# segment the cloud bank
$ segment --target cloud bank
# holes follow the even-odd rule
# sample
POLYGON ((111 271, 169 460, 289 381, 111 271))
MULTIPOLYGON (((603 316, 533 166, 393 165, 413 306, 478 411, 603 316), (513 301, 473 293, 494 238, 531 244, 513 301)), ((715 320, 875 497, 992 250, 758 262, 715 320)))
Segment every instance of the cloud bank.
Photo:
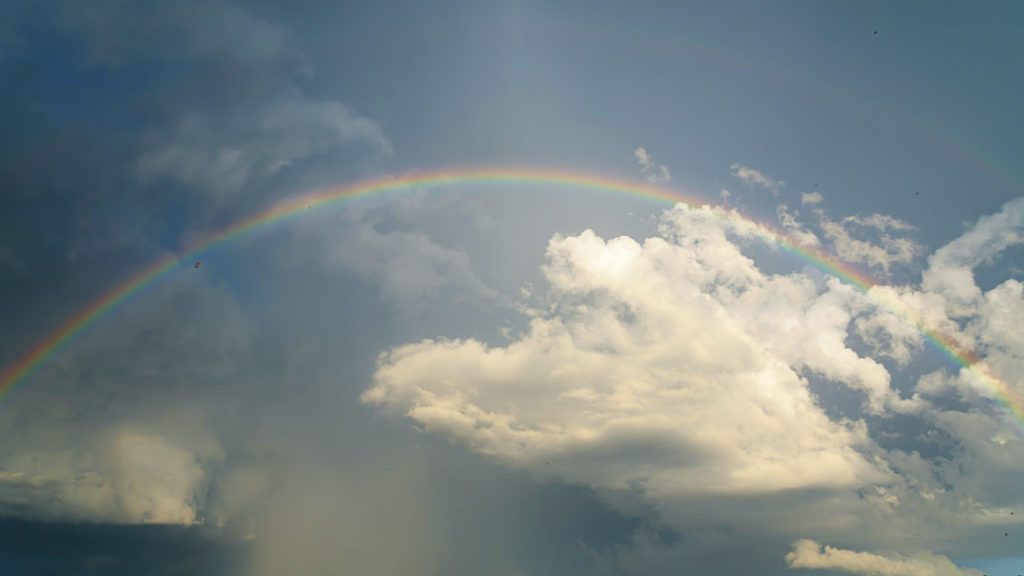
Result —
POLYGON ((897 556, 885 556, 869 553, 835 548, 828 546, 823 547, 820 543, 810 540, 801 540, 793 544, 793 550, 785 556, 788 566, 795 568, 832 570, 869 576, 979 576, 982 572, 968 568, 961 568, 944 556, 926 553, 911 557, 897 556))

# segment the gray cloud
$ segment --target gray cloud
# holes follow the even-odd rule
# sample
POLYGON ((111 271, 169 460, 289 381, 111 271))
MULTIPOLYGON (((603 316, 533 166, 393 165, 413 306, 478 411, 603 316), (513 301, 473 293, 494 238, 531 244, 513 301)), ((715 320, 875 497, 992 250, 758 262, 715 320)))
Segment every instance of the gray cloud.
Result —
POLYGON ((224 468, 225 454, 218 429, 229 417, 222 408, 233 383, 253 376, 248 359, 251 335, 229 296, 218 290, 205 288, 194 281, 160 289, 148 309, 137 310, 98 330, 92 337, 60 355, 33 376, 33 386, 20 390, 9 418, 5 418, 5 431, 22 430, 19 444, 7 446, 0 455, 0 465, 5 471, 0 479, 0 502, 10 515, 36 519, 123 523, 194 524, 204 522, 209 485, 224 468))
POLYGON ((234 0, 218 0, 214 2, 187 1, 170 4, 147 5, 125 0, 103 0, 86 5, 76 2, 50 2, 49 15, 55 26, 65 31, 82 45, 85 66, 123 66, 137 60, 156 60, 171 62, 187 60, 208 61, 213 60, 228 66, 259 66, 285 58, 299 56, 289 44, 286 31, 280 26, 257 16, 234 0))
POLYGON ((169 178, 224 202, 255 182, 263 182, 301 161, 316 156, 329 156, 348 144, 359 144, 383 154, 391 154, 391 147, 377 122, 358 116, 342 102, 311 99, 297 91, 266 99, 246 108, 238 107, 226 113, 188 113, 167 134, 154 131, 146 137, 147 145, 136 163, 136 174, 145 183, 160 178, 169 178))

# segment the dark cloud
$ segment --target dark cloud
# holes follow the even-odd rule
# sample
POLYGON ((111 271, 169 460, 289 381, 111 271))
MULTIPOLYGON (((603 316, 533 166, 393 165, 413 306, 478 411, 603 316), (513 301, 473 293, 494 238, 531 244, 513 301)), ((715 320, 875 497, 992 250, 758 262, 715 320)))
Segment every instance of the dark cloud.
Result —
POLYGON ((248 544, 208 538, 201 530, 176 527, 37 523, 27 521, 6 519, 0 521, 0 568, 7 574, 69 576, 73 575, 96 576, 109 574, 170 575, 186 574, 220 576, 242 574, 247 565, 248 544))

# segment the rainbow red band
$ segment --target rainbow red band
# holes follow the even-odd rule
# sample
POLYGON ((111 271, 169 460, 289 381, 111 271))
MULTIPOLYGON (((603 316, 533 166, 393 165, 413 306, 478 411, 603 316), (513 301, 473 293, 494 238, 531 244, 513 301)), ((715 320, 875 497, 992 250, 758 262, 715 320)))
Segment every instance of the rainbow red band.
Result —
MULTIPOLYGON (((108 292, 63 324, 47 338, 36 345, 0 376, 0 398, 7 394, 56 351, 124 300, 183 265, 191 266, 194 255, 211 249, 290 217, 299 215, 319 207, 355 198, 413 189, 435 188, 447 185, 475 185, 516 184, 567 187, 642 197, 674 204, 683 203, 694 208, 710 205, 660 188, 597 175, 532 169, 471 169, 464 170, 420 173, 367 180, 344 187, 310 194, 286 201, 207 237, 182 254, 162 259, 108 292)), ((768 225, 757 223, 733 213, 737 219, 749 223, 775 241, 777 245, 826 272, 854 286, 917 328, 930 343, 982 383, 1020 422, 1024 422, 1024 398, 1004 382, 992 374, 977 357, 947 336, 928 327, 921 316, 897 298, 889 296, 871 279, 817 249, 801 245, 785 234, 768 225)))

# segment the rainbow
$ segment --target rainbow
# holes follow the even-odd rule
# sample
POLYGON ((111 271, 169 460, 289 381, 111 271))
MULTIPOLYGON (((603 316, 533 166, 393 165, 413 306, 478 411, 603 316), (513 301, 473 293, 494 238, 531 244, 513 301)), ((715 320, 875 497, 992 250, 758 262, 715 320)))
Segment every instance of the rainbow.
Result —
MULTIPOLYGON (((470 169, 462 170, 413 173, 401 176, 370 179, 342 187, 313 193, 287 200, 198 241, 181 253, 161 259, 110 290, 60 326, 26 353, 0 376, 0 399, 5 396, 57 351, 114 308, 145 288, 183 266, 191 266, 196 255, 290 218, 297 217, 314 209, 356 198, 404 191, 458 185, 490 185, 503 184, 542 185, 598 191, 663 201, 671 204, 682 203, 694 208, 708 208, 711 204, 661 188, 599 175, 548 170, 524 169, 470 169)), ((916 312, 884 286, 876 283, 864 274, 815 248, 800 244, 784 233, 768 225, 751 221, 733 211, 731 216, 750 225, 750 229, 772 241, 779 247, 860 290, 882 306, 916 327, 930 344, 970 374, 1020 421, 1024 423, 1024 398, 992 373, 974 353, 926 323, 920 313, 916 312)))

